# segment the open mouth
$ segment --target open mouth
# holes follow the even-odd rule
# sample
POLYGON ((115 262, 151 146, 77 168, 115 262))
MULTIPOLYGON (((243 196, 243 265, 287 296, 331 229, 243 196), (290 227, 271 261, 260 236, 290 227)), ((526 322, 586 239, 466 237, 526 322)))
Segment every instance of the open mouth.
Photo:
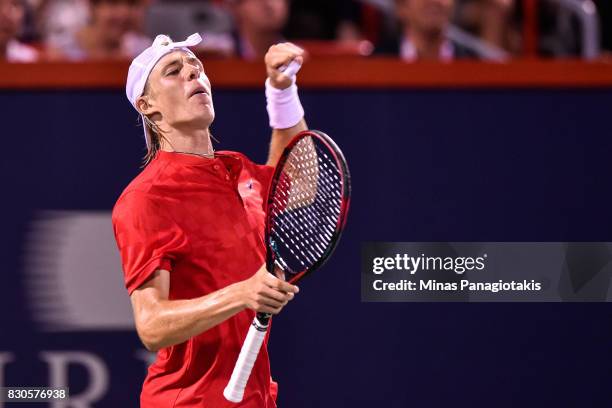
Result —
POLYGON ((208 93, 205 88, 201 87, 197 88, 190 94, 190 97, 200 94, 203 94, 208 95, 208 93))

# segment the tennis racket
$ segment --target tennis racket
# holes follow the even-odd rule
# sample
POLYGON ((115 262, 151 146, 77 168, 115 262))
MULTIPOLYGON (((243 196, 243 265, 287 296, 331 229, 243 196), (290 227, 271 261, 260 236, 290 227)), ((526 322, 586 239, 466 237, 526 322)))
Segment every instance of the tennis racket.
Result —
MULTIPOLYGON (((268 271, 273 272, 277 267, 283 271, 288 282, 293 284, 323 265, 333 252, 338 242, 345 224, 350 198, 350 177, 346 161, 341 151, 330 137, 320 131, 308 130, 297 134, 284 150, 275 170, 270 187, 267 204, 265 237, 267 249, 266 264, 268 271)), ((226 399, 232 402, 241 402, 246 385, 266 334, 271 315, 264 313, 258 313, 250 327, 228 384, 223 393, 226 399)))

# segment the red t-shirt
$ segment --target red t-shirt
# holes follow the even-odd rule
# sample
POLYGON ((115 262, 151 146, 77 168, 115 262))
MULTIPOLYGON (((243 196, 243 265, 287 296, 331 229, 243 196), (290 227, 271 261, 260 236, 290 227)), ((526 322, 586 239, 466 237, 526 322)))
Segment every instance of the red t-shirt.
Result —
MULTIPOLYGON (((115 235, 122 259, 126 287, 130 294, 139 287, 158 269, 170 270, 170 286, 169 299, 191 299, 205 295, 252 276, 265 261, 264 229, 265 217, 265 199, 273 171, 273 167, 256 165, 243 155, 235 152, 218 152, 213 160, 191 155, 160 151, 156 157, 126 188, 115 205, 112 217, 115 235)), ((160 350, 146 377, 141 395, 141 408, 188 407, 237 407, 223 398, 223 393, 255 313, 245 309, 231 318, 183 343, 160 350)), ((275 407, 276 385, 271 379, 266 339, 248 381, 241 407, 275 407)))

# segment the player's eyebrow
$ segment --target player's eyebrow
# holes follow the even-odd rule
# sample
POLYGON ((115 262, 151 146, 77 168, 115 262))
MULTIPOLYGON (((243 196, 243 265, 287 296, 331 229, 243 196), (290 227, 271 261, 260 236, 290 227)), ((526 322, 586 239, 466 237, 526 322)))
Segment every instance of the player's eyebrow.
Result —
MULTIPOLYGON (((168 69, 177 64, 181 64, 182 60, 183 59, 177 58, 166 63, 162 70, 163 73, 166 73, 168 69)), ((192 64, 194 63, 199 66, 203 71, 204 69, 202 62, 197 58, 190 56, 189 55, 186 59, 187 62, 192 64)))
POLYGON ((187 59, 188 63, 195 63, 202 68, 203 68, 203 64, 202 63, 198 58, 191 56, 187 57, 187 59))
POLYGON ((166 65, 162 68, 162 72, 166 72, 172 66, 180 63, 180 59, 175 59, 165 64, 166 65))

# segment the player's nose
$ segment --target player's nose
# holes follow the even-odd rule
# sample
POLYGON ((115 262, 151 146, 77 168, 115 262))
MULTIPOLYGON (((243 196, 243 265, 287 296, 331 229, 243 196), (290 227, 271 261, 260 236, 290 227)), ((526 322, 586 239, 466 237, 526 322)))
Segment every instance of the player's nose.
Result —
POLYGON ((198 69, 195 67, 189 67, 188 76, 189 81, 197 79, 199 76, 199 69, 198 69))

